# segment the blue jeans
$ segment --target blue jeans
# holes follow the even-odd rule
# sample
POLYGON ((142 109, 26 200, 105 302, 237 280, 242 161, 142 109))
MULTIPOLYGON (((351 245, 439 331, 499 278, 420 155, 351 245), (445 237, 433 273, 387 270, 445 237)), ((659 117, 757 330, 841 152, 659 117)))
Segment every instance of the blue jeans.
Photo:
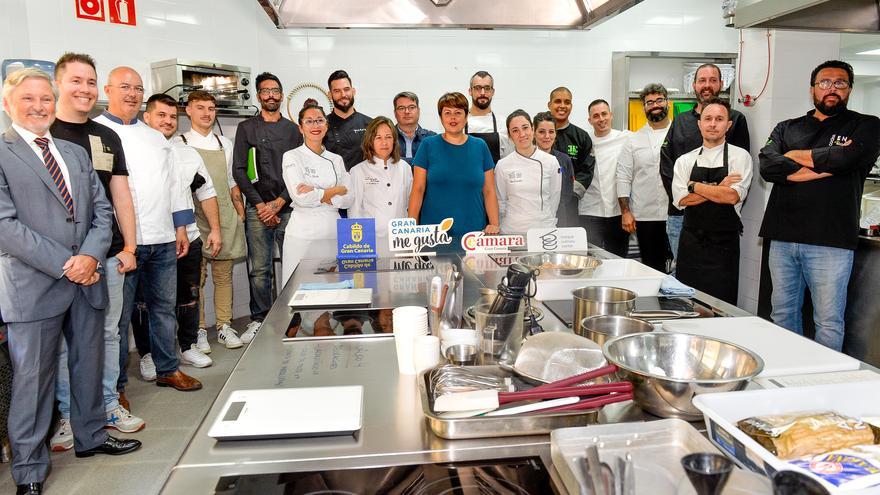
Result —
MULTIPOLYGON (((112 411, 118 407, 117 380, 119 376, 119 322, 123 300, 123 288, 125 275, 118 272, 120 261, 115 257, 109 257, 105 265, 105 279, 108 286, 109 299, 104 318, 104 360, 102 380, 104 405, 105 411, 112 411)), ((68 353, 65 339, 60 339, 59 362, 56 381, 56 398, 59 402, 59 411, 62 418, 70 419, 70 381, 68 367, 68 353)))
POLYGON ((273 279, 273 268, 274 246, 277 245, 279 253, 283 253, 283 241, 290 214, 289 210, 280 214, 281 223, 273 228, 268 227, 259 220, 255 206, 248 205, 246 209, 245 231, 248 249, 248 260, 251 320, 262 321, 271 307, 274 300, 273 279))
POLYGON ((149 327, 152 358, 156 366, 158 376, 167 376, 178 370, 178 360, 175 347, 176 325, 177 270, 176 247, 175 241, 163 244, 138 245, 136 251, 137 269, 127 274, 125 279, 123 297, 123 307, 119 322, 120 346, 119 358, 120 371, 116 389, 123 390, 127 381, 126 363, 128 356, 128 331, 135 303, 135 294, 140 285, 149 311, 149 327))
POLYGON ((816 342, 840 352, 844 338, 844 317, 847 295, 847 288, 853 264, 854 251, 846 249, 778 241, 771 241, 768 264, 773 287, 771 298, 772 309, 771 318, 777 324, 798 334, 803 334, 802 308, 805 286, 809 287, 814 309, 813 316, 816 330, 815 337, 816 342))
POLYGON ((666 230, 673 258, 677 259, 678 248, 683 222, 683 215, 677 216, 669 215, 666 222, 666 230))

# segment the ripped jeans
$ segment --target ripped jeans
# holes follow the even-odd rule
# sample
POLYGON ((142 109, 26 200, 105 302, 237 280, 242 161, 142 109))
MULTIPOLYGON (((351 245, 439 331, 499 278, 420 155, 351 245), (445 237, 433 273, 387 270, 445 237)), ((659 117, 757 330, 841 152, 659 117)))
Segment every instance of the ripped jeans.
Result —
MULTIPOLYGON (((191 242, 188 254, 177 260, 177 298, 176 315, 178 327, 177 334, 178 342, 182 352, 190 349, 190 346, 196 343, 199 320, 199 298, 202 252, 202 241, 198 238, 191 242)), ((141 357, 151 352, 151 347, 149 329, 149 309, 139 287, 136 296, 131 318, 132 327, 138 352, 141 357)))

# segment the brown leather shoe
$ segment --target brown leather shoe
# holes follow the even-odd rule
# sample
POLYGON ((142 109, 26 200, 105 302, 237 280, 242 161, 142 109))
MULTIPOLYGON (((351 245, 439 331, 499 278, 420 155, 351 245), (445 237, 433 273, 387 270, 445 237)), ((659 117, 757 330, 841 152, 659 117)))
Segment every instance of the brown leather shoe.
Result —
POLYGON ((170 375, 157 377, 156 384, 161 387, 172 387, 180 391, 194 391, 202 388, 202 384, 196 379, 178 370, 170 375))
POLYGON ((131 410, 129 402, 126 397, 124 391, 119 391, 118 394, 118 401, 121 406, 130 412, 131 410))

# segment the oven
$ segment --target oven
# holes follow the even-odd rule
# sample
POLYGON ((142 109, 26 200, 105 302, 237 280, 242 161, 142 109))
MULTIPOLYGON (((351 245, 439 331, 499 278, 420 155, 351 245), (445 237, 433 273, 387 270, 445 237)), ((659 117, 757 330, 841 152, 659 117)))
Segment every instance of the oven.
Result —
POLYGON ((168 94, 184 105, 189 93, 197 89, 207 91, 215 97, 218 109, 223 108, 248 108, 251 103, 251 96, 248 87, 251 81, 251 68, 206 62, 176 59, 171 59, 151 64, 151 72, 152 90, 157 93, 162 92, 168 94))

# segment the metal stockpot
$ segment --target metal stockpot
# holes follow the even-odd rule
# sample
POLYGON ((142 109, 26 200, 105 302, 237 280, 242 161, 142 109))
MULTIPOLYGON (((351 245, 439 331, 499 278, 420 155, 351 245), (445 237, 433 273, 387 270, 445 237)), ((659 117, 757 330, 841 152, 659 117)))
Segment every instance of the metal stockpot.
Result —
POLYGON ((598 315, 585 318, 580 322, 583 336, 595 342, 601 347, 606 341, 619 336, 654 331, 654 325, 648 321, 643 319, 626 316, 616 315, 598 315))
POLYGON ((699 316, 698 312, 675 311, 671 310, 635 311, 635 301, 638 295, 630 290, 616 287, 598 286, 589 286, 576 289, 572 291, 574 301, 573 330, 577 335, 585 335, 581 323, 587 317, 602 315, 616 315, 647 319, 669 319, 693 317, 699 316))

